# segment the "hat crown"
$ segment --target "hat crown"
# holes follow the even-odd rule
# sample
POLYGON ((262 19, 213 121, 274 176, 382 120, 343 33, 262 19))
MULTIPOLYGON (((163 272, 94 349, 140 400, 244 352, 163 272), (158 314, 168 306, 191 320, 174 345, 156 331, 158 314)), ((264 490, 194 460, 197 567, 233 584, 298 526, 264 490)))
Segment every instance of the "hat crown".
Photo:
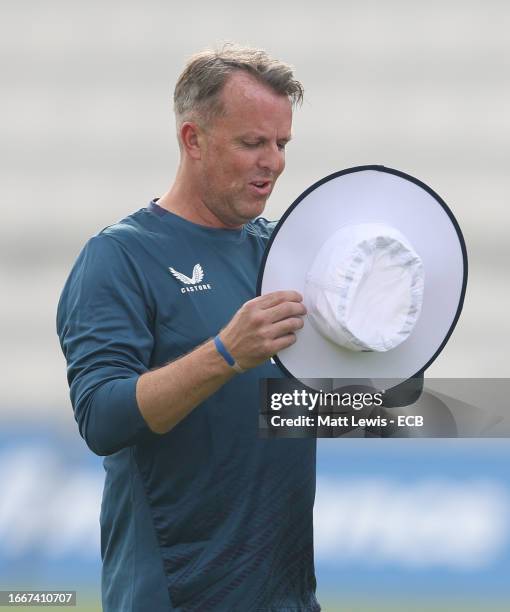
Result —
POLYGON ((354 351, 372 351, 383 352, 393 349, 409 337, 419 317, 423 300, 424 282, 424 273, 422 261, 406 237, 394 227, 384 223, 377 222, 347 225, 336 231, 324 244, 317 254, 307 275, 305 286, 305 299, 311 323, 321 335, 341 347, 354 351))

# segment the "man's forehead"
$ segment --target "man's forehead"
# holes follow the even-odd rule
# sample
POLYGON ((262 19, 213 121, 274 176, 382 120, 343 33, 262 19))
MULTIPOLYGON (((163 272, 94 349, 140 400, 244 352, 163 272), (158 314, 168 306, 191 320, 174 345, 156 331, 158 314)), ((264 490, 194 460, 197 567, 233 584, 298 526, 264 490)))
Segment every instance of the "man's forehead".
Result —
POLYGON ((244 71, 239 70, 233 73, 227 80, 221 93, 221 99, 225 114, 237 113, 245 111, 251 111, 265 107, 270 108, 276 108, 283 112, 288 110, 291 115, 291 103, 287 96, 278 94, 269 86, 244 71))

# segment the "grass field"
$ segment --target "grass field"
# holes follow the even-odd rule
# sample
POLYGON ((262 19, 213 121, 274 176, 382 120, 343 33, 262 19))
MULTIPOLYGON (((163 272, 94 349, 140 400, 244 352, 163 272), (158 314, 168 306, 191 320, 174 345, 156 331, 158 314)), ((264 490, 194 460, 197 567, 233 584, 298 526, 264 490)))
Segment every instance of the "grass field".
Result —
POLYGON ((508 612, 510 609, 510 602, 478 602, 448 601, 432 600, 425 602, 419 602, 411 600, 387 601, 369 601, 361 599, 357 601, 352 600, 343 602, 337 599, 319 599, 323 612, 508 612))

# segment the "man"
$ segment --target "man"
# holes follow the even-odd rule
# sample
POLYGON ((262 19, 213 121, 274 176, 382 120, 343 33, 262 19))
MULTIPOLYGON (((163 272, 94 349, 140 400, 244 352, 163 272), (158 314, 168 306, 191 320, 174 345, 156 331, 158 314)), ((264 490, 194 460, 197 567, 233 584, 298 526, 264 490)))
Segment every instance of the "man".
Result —
POLYGON ((82 436, 93 451, 105 456, 106 481, 101 512, 104 610, 244 611, 318 610, 313 562, 312 513, 315 485, 315 441, 258 439, 258 379, 280 375, 268 358, 294 342, 305 311, 300 294, 282 291, 255 298, 256 273, 273 225, 259 217, 285 163, 285 147, 291 137, 292 105, 301 101, 303 90, 288 66, 271 58, 263 51, 228 45, 218 52, 206 51, 191 58, 176 85, 174 100, 181 160, 174 183, 165 195, 92 238, 79 256, 62 293, 57 316, 58 333, 67 361, 72 403, 82 436))

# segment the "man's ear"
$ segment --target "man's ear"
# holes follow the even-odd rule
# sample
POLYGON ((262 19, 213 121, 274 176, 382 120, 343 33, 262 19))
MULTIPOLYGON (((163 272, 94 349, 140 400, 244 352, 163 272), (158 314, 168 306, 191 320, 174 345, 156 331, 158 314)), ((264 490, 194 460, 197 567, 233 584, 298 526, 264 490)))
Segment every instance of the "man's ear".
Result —
POLYGON ((197 160, 201 159, 203 143, 204 141, 202 131, 199 125, 190 121, 182 123, 180 130, 180 137, 183 149, 186 151, 191 158, 197 160))

